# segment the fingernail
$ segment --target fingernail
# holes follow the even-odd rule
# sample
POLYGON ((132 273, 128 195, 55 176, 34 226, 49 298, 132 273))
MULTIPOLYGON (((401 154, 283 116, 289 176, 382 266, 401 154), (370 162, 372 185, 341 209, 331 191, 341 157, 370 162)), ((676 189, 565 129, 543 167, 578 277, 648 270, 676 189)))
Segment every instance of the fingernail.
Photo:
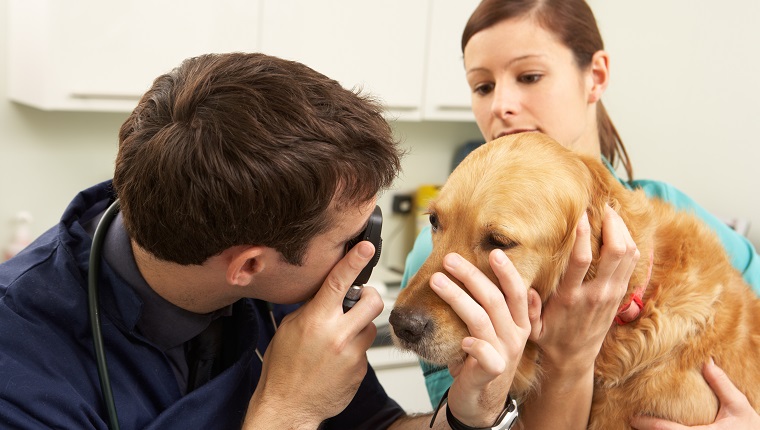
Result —
POLYGON ((361 242, 359 245, 358 252, 360 256, 364 258, 368 258, 373 256, 374 252, 371 245, 368 243, 361 242))
POLYGON ((494 260, 497 264, 502 265, 506 262, 507 258, 505 254, 502 249, 496 249, 494 253, 494 260))
POLYGON ((450 267, 454 268, 458 267, 461 263, 462 262, 462 258, 458 255, 452 253, 447 256, 447 263, 450 267))
POLYGON ((431 277, 431 285, 436 288, 441 289, 445 288, 448 285, 446 284, 447 278, 442 273, 438 272, 435 272, 431 277))
POLYGON ((471 337, 465 337, 462 342, 462 346, 465 348, 467 348, 473 345, 475 341, 475 339, 471 337))

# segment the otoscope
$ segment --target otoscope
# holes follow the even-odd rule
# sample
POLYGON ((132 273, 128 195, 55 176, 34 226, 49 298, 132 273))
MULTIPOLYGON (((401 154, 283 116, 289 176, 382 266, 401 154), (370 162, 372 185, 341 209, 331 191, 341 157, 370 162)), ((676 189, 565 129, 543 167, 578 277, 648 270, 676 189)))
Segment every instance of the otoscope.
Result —
POLYGON ((345 249, 346 253, 358 243, 365 240, 370 241, 375 246, 375 254, 353 282, 346 295, 343 301, 343 309, 344 313, 351 309, 357 303, 361 296, 364 285, 369 279, 373 269, 379 261, 382 245, 381 231, 382 227, 382 212, 379 206, 376 206, 373 212, 370 216, 367 226, 362 232, 347 243, 345 249))

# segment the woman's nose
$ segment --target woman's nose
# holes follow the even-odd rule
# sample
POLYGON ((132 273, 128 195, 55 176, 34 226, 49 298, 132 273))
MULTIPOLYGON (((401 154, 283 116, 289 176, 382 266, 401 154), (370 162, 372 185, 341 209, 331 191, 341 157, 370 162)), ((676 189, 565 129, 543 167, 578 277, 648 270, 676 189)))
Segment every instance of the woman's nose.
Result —
POLYGON ((504 85, 497 85, 494 88, 493 92, 492 107, 492 113, 495 117, 500 118, 516 115, 519 111, 520 107, 519 102, 519 96, 517 90, 504 85))

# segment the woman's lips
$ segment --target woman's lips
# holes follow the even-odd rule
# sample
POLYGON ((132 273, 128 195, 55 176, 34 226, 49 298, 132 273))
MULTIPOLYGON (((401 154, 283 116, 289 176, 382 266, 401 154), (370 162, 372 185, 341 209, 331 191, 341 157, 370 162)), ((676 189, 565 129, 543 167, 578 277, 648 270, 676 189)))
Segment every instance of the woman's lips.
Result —
POLYGON ((531 132, 538 131, 535 129, 515 129, 513 130, 509 130, 498 133, 494 139, 509 135, 526 132, 531 132))

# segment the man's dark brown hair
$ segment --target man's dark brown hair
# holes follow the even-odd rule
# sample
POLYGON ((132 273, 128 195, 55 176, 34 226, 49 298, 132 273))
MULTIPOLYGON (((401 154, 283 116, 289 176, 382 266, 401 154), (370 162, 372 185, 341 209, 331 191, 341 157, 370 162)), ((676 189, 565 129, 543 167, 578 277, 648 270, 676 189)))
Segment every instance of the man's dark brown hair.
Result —
POLYGON ((120 202, 127 231, 137 244, 158 258, 182 264, 198 264, 234 245, 260 245, 275 248, 292 264, 300 264, 310 239, 328 228, 334 209, 365 203, 383 189, 389 187, 400 169, 400 149, 378 103, 366 96, 344 89, 335 81, 299 63, 260 54, 235 53, 206 55, 186 60, 177 68, 157 79, 121 128, 113 185, 120 202))

